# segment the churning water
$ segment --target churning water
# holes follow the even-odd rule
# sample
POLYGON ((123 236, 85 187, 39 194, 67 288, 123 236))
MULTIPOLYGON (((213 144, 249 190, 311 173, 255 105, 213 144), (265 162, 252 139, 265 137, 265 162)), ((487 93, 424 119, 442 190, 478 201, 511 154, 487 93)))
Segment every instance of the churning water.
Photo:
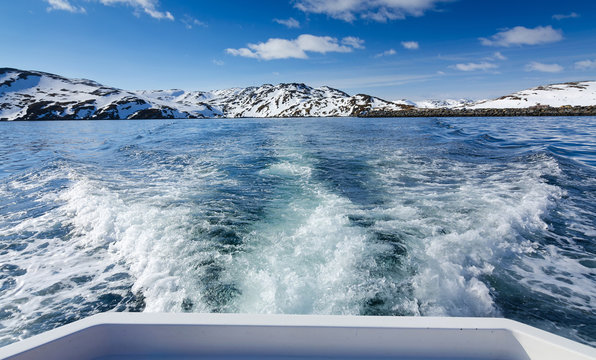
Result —
POLYGON ((6 344, 102 311, 205 312, 451 316, 483 316, 511 318, 594 346, 596 341, 596 117, 560 118, 282 119, 30 122, 0 123, 0 344, 6 344))

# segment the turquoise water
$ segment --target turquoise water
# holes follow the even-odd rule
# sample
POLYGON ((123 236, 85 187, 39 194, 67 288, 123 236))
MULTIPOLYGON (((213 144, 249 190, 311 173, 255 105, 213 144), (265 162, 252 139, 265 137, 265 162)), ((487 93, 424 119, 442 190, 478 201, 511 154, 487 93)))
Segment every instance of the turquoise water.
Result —
POLYGON ((28 122, 0 123, 0 344, 5 344, 102 311, 217 312, 418 316, 482 316, 510 318, 596 346, 596 117, 560 118, 278 119, 28 122))

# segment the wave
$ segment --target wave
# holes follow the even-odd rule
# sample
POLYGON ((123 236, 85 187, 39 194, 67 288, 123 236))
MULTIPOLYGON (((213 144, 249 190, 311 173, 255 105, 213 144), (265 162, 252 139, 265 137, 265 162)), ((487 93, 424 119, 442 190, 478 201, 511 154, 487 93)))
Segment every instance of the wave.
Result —
POLYGON ((596 280, 595 246, 596 188, 594 169, 544 145, 511 146, 520 140, 485 129, 450 132, 459 126, 443 123, 393 122, 376 126, 342 121, 340 127, 324 130, 327 123, 259 122, 236 124, 227 120, 198 124, 189 130, 178 124, 148 124, 150 132, 137 125, 99 151, 102 141, 91 141, 89 153, 67 149, 3 178, 0 184, 0 265, 0 317, 5 327, 0 330, 0 342, 5 344, 100 311, 297 313, 379 315, 506 316, 589 343, 596 338, 594 322, 587 317, 596 298, 593 284, 596 280), (340 128, 348 140, 337 135, 340 128))

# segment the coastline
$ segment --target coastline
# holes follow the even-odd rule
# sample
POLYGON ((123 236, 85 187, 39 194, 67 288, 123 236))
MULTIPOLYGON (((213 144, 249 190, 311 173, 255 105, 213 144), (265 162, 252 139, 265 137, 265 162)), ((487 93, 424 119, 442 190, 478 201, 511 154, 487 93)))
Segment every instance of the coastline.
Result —
POLYGON ((508 108, 498 109, 494 108, 480 109, 447 109, 443 108, 429 109, 406 109, 398 111, 374 110, 367 112, 363 112, 357 115, 359 117, 456 117, 513 117, 558 116, 596 116, 596 105, 590 106, 560 107, 540 107, 518 108, 508 108))
POLYGON ((479 109, 412 109, 396 111, 379 110, 363 111, 346 116, 274 116, 256 117, 252 116, 242 117, 223 117, 219 116, 211 117, 198 117, 144 116, 128 118, 91 118, 81 119, 68 117, 64 118, 55 117, 45 118, 21 118, 13 120, 9 120, 5 118, 0 118, 0 122, 52 121, 76 121, 99 120, 155 120, 159 119, 178 120, 233 119, 246 119, 261 118, 265 119, 286 118, 346 118, 350 117, 369 118, 385 118, 448 117, 557 117, 596 116, 596 106, 587 106, 583 107, 561 108, 543 108, 539 109, 531 108, 479 109))

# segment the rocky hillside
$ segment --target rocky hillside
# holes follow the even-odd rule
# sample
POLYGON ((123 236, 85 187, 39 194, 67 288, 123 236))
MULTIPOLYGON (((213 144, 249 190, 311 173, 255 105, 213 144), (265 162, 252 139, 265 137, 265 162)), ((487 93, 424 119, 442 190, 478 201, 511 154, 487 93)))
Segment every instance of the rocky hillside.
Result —
POLYGON ((162 118, 188 118, 210 116, 217 114, 207 104, 198 104, 194 107, 184 106, 173 106, 166 102, 154 101, 137 93, 105 86, 90 80, 70 79, 51 74, 33 71, 23 71, 14 69, 2 68, 0 72, 0 120, 41 120, 72 119, 109 119, 162 118))
POLYGON ((82 119, 121 119, 247 117, 292 117, 367 116, 477 116, 487 116, 484 110, 492 109, 491 116, 518 116, 516 111, 503 112, 498 110, 514 109, 553 108, 561 109, 556 113, 567 114, 569 107, 585 107, 589 109, 577 109, 572 113, 590 114, 596 103, 596 81, 588 81, 548 85, 522 91, 493 100, 485 100, 474 102, 470 100, 430 100, 414 102, 406 100, 389 101, 363 94, 353 95, 328 87, 314 88, 298 83, 272 85, 266 84, 258 87, 238 88, 210 91, 161 90, 129 91, 106 86, 90 80, 70 79, 52 74, 35 71, 25 71, 8 68, 0 68, 0 120, 59 120, 82 119), (480 111, 469 115, 469 110, 480 111))
POLYGON ((480 101, 472 104, 465 104, 459 107, 464 107, 472 109, 503 109, 528 108, 538 106, 560 107, 565 106, 591 106, 596 105, 596 81, 582 81, 548 85, 525 90, 501 97, 497 99, 480 101))
MULTIPOLYGON (((417 109, 426 109, 430 110, 449 109, 455 110, 472 109, 527 109, 533 107, 552 107, 556 108, 566 106, 576 107, 575 106, 587 107, 596 105, 596 81, 581 81, 541 86, 521 91, 494 99, 475 101, 469 99, 425 100, 412 102, 415 109, 409 108, 404 110, 411 111, 417 109)), ((430 111, 432 114, 436 111, 430 111)))
POLYGON ((68 79, 57 75, 34 71, 25 71, 7 68, 0 68, 0 120, 121 119, 174 118, 239 117, 357 116, 375 110, 396 111, 402 109, 402 105, 363 94, 351 96, 341 91, 327 87, 314 88, 301 84, 284 84, 211 91, 207 92, 199 91, 168 90, 146 91, 128 91, 105 86, 90 80, 68 79))
POLYGON ((227 117, 263 117, 348 116, 354 116, 373 109, 399 110, 403 107, 398 104, 367 95, 360 94, 351 96, 339 90, 328 87, 313 88, 299 83, 273 85, 267 84, 258 87, 238 88, 205 92, 198 91, 188 92, 180 90, 160 91, 139 91, 138 93, 149 98, 192 107, 198 104, 208 104, 218 111, 220 116, 227 117))
POLYGON ((445 109, 460 108, 469 106, 474 104, 474 100, 464 99, 448 99, 444 100, 428 100, 416 101, 415 104, 416 107, 422 109, 445 109))

